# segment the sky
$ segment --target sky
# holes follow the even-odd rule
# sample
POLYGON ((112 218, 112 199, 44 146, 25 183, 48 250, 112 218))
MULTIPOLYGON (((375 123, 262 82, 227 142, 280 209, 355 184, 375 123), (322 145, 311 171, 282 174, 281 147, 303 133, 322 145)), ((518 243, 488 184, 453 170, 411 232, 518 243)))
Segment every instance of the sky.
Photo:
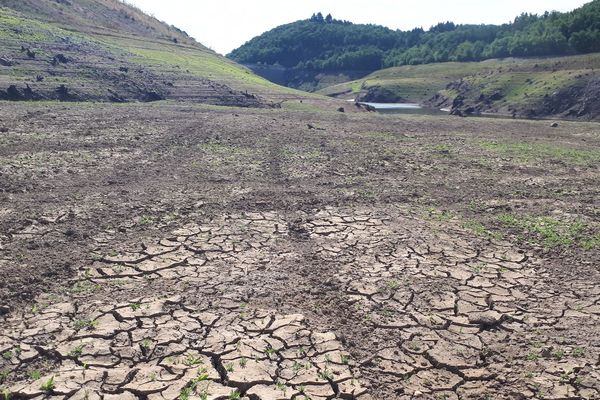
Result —
POLYGON ((418 27, 428 28, 440 22, 502 24, 510 21, 523 12, 536 13, 540 14, 546 11, 569 11, 588 2, 589 0, 421 0, 414 1, 396 0, 196 0, 125 0, 160 19, 185 31, 199 42, 221 54, 226 54, 258 35, 280 25, 309 17, 319 11, 326 15, 330 13, 337 19, 347 20, 357 23, 372 23, 386 26, 393 29, 409 30, 418 27))

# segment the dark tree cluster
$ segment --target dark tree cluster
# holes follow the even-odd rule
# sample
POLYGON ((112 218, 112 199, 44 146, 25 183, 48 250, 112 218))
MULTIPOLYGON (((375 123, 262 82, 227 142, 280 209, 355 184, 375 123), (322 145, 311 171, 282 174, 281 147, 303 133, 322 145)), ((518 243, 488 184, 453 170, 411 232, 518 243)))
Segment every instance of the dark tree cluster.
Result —
POLYGON ((351 70, 372 71, 384 67, 454 61, 477 61, 493 58, 516 57, 551 56, 600 52, 600 0, 595 0, 569 13, 547 12, 543 15, 521 14, 512 23, 501 25, 457 25, 451 22, 444 22, 425 30, 419 28, 408 31, 393 30, 377 25, 363 25, 335 19, 329 14, 325 17, 319 12, 308 19, 281 26, 253 39, 231 53, 229 57, 241 63, 258 63, 321 71, 351 70))

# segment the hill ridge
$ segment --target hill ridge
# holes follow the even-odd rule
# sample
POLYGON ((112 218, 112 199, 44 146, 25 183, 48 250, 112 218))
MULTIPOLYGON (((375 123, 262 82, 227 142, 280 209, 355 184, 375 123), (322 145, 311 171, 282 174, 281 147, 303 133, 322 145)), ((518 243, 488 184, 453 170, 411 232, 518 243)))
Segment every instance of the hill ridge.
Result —
POLYGON ((99 101, 117 102, 171 100, 183 100, 218 105, 228 105, 246 107, 270 107, 278 105, 275 100, 288 91, 254 75, 247 69, 205 47, 182 31, 166 24, 121 1, 109 0, 5 0, 0 9, 0 100, 22 100, 99 101))

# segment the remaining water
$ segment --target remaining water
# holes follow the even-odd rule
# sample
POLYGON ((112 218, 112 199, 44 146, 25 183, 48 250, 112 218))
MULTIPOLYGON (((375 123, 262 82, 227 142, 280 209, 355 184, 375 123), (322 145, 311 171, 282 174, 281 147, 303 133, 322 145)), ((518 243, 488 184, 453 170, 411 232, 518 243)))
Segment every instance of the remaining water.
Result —
POLYGON ((412 114, 435 115, 443 115, 449 113, 445 110, 440 110, 432 108, 425 108, 418 104, 414 103, 380 103, 364 102, 360 102, 360 104, 372 106, 376 111, 383 113, 393 113, 412 114))

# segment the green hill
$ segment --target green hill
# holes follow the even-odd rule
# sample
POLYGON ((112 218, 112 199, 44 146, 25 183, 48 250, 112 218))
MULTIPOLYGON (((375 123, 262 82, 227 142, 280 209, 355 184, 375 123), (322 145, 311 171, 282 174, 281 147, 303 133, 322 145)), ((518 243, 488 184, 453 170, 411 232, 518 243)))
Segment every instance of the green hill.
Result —
POLYGON ((183 31, 163 23, 133 7, 116 0, 3 0, 0 9, 0 100, 19 100, 110 101, 116 102, 160 100, 164 99, 193 101, 221 105, 254 106, 267 106, 283 97, 293 95, 288 89, 282 88, 257 76, 247 69, 217 54, 196 42, 183 31))
POLYGON ((600 52, 600 0, 595 0, 569 13, 547 12, 542 15, 521 14, 511 24, 497 25, 457 25, 451 22, 441 23, 426 31, 420 28, 409 31, 392 30, 378 25, 361 25, 333 19, 329 14, 326 19, 319 13, 311 18, 278 27, 251 40, 228 55, 231 59, 249 66, 261 75, 287 85, 306 89, 317 88, 340 79, 355 79, 382 68, 405 65, 414 65, 445 62, 461 62, 510 57, 562 56, 600 52))
POLYGON ((496 113, 524 117, 541 117, 554 116, 598 120, 600 116, 600 101, 597 96, 600 91, 600 53, 567 57, 490 60, 479 62, 459 62, 397 67, 377 71, 361 79, 323 88, 319 93, 331 96, 377 102, 414 102, 436 107, 448 107, 458 114, 496 113))

